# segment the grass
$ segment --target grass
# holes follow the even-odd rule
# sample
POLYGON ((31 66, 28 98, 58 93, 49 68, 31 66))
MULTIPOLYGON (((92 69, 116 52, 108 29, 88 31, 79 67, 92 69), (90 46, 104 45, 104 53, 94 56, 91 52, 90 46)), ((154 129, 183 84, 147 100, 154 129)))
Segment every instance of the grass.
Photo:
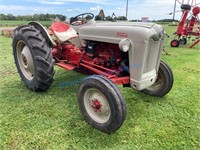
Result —
MULTIPOLYGON (((14 27, 22 25, 25 25, 29 23, 30 22, 32 21, 27 21, 23 20, 19 21, 15 20, 0 20, 0 27, 14 27)), ((50 26, 52 22, 53 21, 38 21, 45 26, 50 26)))
MULTIPOLYGON (((22 149, 27 150, 32 149, 36 150, 45 149, 111 149, 137 149, 142 150, 147 149, 164 150, 162 149, 193 150, 200 149, 200 134, 200 120, 199 116, 200 112, 199 94, 200 88, 200 48, 198 45, 192 49, 187 48, 191 42, 187 45, 179 48, 172 48, 168 45, 171 39, 166 39, 165 50, 171 55, 162 55, 162 59, 170 65, 173 70, 175 80, 173 88, 168 95, 162 98, 156 98, 128 88, 120 88, 125 97, 127 106, 127 117, 122 127, 116 133, 109 135, 105 134, 89 126, 82 118, 76 102, 76 93, 78 88, 78 84, 67 86, 63 88, 58 85, 64 82, 71 82, 71 80, 79 79, 85 76, 81 74, 73 71, 66 71, 56 67, 55 79, 50 89, 46 92, 35 93, 25 88, 19 77, 13 60, 11 44, 12 39, 4 37, 0 37, 0 119, 0 149, 10 149, 14 150, 22 149)), ((170 36, 176 27, 170 27, 166 26, 166 30, 170 36)))

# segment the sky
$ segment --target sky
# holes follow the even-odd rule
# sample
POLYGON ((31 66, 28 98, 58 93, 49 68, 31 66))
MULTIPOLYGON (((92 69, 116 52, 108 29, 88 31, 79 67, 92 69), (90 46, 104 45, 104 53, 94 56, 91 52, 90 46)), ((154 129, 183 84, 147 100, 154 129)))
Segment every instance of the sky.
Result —
MULTIPOLYGON (((38 13, 62 14, 69 18, 77 15, 81 13, 89 12, 95 15, 99 14, 100 9, 103 9, 106 16, 111 16, 114 11, 116 16, 126 16, 126 0, 0 0, 0 13, 18 15, 32 15, 38 13)), ((141 19, 141 17, 149 17, 149 20, 170 19, 172 19, 172 15, 167 15, 171 12, 173 12, 175 0, 129 0, 128 11, 128 20, 137 19, 141 19)), ((175 18, 180 20, 181 13, 177 13, 175 18)), ((177 2, 177 9, 178 11, 181 5, 177 2)), ((200 3, 200 0, 196 0, 197 3, 200 3)))

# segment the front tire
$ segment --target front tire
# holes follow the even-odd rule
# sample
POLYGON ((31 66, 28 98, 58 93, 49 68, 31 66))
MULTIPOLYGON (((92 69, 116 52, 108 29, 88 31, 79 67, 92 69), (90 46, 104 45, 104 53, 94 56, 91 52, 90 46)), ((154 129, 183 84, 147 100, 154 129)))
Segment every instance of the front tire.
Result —
POLYGON ((116 130, 120 128, 124 121, 126 116, 126 108, 124 99, 120 91, 116 85, 113 82, 106 78, 102 76, 97 75, 93 75, 86 78, 81 84, 77 94, 78 98, 78 103, 81 113, 86 121, 92 126, 106 133, 112 133, 116 131, 116 130))
POLYGON ((145 93, 153 96, 162 97, 168 93, 171 89, 173 85, 174 79, 173 77, 173 73, 171 69, 167 64, 162 61, 161 60, 159 68, 158 75, 156 82, 151 86, 150 87, 143 90, 144 94, 145 93))
POLYGON ((179 40, 175 39, 173 40, 172 40, 170 44, 172 48, 173 47, 179 47, 179 40))
POLYGON ((16 29, 14 34, 12 46, 13 48, 13 53, 16 66, 19 74, 26 87, 34 91, 44 91, 48 89, 51 84, 53 80, 54 70, 54 66, 53 59, 51 53, 51 49, 49 45, 44 38, 39 30, 32 26, 24 26, 16 29))

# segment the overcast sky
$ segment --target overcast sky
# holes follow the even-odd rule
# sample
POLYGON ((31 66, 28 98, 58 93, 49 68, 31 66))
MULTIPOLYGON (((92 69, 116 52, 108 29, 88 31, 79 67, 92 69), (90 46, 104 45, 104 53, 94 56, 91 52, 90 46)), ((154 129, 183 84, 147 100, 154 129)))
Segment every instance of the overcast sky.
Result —
MULTIPOLYGON (((76 15, 81 13, 88 12, 94 13, 96 16, 102 8, 104 11, 106 16, 110 15, 111 16, 113 12, 118 16, 125 16, 126 12, 126 0, 0 0, 0 13, 8 14, 9 13, 16 15, 31 15, 37 13, 54 13, 62 14, 68 17, 68 18, 76 15)), ((129 5, 128 18, 129 20, 134 19, 139 19, 142 17, 149 17, 150 20, 155 20, 168 18, 172 18, 173 17, 167 14, 171 12, 173 12, 174 0, 129 0, 129 5)), ((176 19, 180 19, 181 12, 176 14, 176 19)), ((180 4, 177 4, 177 11, 180 7, 180 4)), ((200 0, 196 0, 197 4, 198 2, 199 4, 200 0)))

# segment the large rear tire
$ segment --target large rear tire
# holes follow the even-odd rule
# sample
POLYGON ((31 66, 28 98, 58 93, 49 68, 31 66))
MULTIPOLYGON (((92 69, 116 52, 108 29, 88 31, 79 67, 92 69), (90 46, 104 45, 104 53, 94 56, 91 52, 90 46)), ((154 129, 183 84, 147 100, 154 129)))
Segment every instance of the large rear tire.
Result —
POLYGON ((173 73, 171 69, 167 64, 162 61, 161 60, 159 68, 158 75, 156 82, 151 86, 150 87, 143 90, 144 94, 145 93, 153 96, 162 97, 168 93, 171 89, 173 85, 174 79, 173 77, 173 73))
POLYGON ((54 72, 54 65, 52 56, 51 52, 51 48, 44 38, 39 30, 32 26, 24 26, 16 29, 14 33, 13 41, 12 45, 13 49, 13 53, 16 66, 19 74, 26 87, 34 91, 43 91, 47 90, 50 86, 53 80, 54 72))
POLYGON ((126 116, 126 108, 124 99, 120 91, 116 85, 113 82, 106 78, 102 76, 96 75, 92 76, 90 76, 87 78, 82 82, 78 91, 78 102, 81 113, 86 121, 91 125, 97 129, 98 129, 106 133, 110 133, 114 132, 118 129, 120 128, 124 121, 126 116))

